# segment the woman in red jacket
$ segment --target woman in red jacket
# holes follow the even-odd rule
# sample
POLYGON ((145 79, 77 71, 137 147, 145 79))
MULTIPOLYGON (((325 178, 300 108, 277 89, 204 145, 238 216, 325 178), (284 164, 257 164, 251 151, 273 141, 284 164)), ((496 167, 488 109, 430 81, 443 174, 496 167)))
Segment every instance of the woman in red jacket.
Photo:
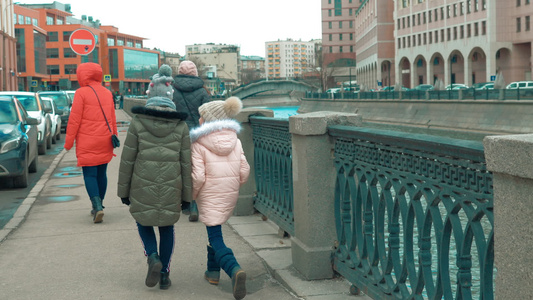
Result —
POLYGON ((107 188, 107 165, 114 155, 111 134, 117 134, 116 120, 114 102, 112 93, 102 85, 103 72, 101 66, 95 63, 83 63, 78 66, 76 73, 80 88, 76 91, 66 131, 65 149, 70 150, 76 141, 77 165, 82 167, 85 185, 92 204, 92 212, 94 224, 102 222, 104 213, 102 204, 107 188))

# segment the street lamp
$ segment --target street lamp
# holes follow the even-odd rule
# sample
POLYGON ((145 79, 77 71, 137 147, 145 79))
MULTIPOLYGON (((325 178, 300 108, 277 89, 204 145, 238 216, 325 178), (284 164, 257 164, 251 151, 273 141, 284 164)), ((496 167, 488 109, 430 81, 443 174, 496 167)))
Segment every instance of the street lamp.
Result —
POLYGON ((2 90, 5 91, 7 83, 6 82, 6 76, 8 71, 6 67, 6 48, 5 44, 6 40, 5 23, 7 23, 6 12, 7 9, 14 4, 16 4, 11 1, 9 4, 9 0, 8 0, 8 4, 4 7, 2 8, 3 1, 1 0, 0 1, 0 10, 2 13, 2 45, 3 51, 2 49, 3 58, 2 67, 0 68, 2 72, 3 86, 2 90))

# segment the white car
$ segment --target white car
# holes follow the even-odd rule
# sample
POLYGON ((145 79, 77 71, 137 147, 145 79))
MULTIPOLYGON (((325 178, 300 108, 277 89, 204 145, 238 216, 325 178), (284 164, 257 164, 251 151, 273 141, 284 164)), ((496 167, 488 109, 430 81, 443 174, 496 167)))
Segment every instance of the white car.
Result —
POLYGON ((57 140, 60 140, 61 136, 61 118, 62 112, 57 106, 53 99, 49 97, 44 97, 44 95, 41 99, 45 108, 49 108, 53 111, 50 113, 51 119, 51 129, 52 143, 55 144, 57 140))
POLYGON ((513 82, 508 85, 507 85, 506 89, 533 89, 533 81, 519 81, 517 82, 513 82))
POLYGON ((467 85, 459 83, 455 83, 450 85, 449 85, 444 88, 447 90, 453 90, 466 89, 470 88, 467 85))
POLYGON ((52 142, 50 109, 46 109, 43 104, 38 93, 30 92, 9 91, 0 92, 0 95, 10 96, 18 99, 28 113, 29 116, 38 120, 39 124, 37 125, 38 131, 38 154, 42 155, 46 154, 46 149, 50 149, 52 142))

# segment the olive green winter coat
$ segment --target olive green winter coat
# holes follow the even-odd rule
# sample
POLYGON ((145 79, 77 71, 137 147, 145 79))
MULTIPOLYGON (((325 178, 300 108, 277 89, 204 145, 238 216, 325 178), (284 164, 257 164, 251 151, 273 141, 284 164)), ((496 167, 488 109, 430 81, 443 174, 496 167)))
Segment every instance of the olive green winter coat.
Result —
POLYGON ((146 107, 139 106, 132 109, 135 115, 130 125, 122 152, 119 172, 118 187, 118 198, 130 198, 130 212, 136 221, 144 226, 169 226, 174 224, 179 220, 182 201, 192 202, 191 159, 189 130, 185 121, 187 114, 174 111, 163 111, 146 107))

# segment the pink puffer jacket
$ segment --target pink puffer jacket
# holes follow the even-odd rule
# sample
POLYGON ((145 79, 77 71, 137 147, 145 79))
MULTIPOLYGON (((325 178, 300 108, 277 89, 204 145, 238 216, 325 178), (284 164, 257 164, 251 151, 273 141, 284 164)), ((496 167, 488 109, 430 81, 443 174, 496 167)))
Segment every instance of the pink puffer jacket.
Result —
POLYGON ((221 225, 227 221, 232 214, 237 202, 240 186, 248 180, 250 168, 243 151, 241 141, 236 137, 241 128, 240 124, 233 120, 219 120, 203 124, 190 132, 191 139, 193 194, 193 198, 197 201, 199 213, 199 220, 207 226, 221 225))

